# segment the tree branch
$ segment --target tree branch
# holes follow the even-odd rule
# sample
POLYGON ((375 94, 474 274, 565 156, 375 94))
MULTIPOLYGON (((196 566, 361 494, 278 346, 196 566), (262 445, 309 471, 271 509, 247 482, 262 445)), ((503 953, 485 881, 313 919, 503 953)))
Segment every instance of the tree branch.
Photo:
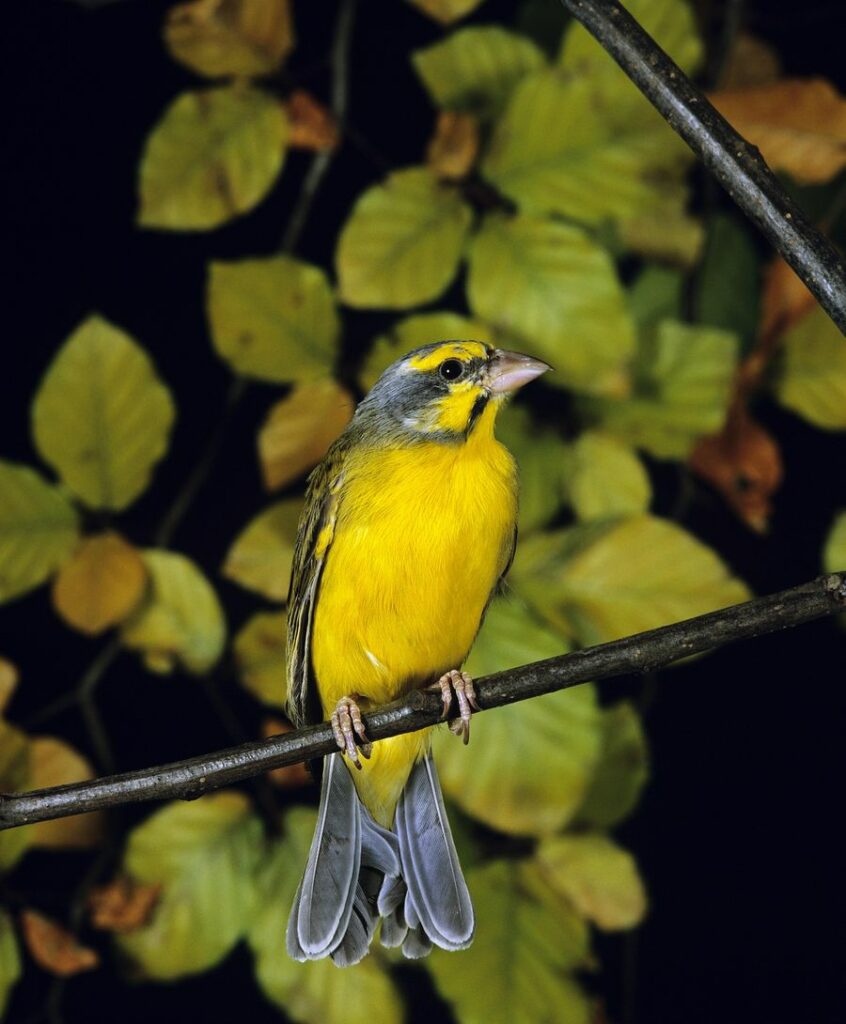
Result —
POLYGON ((667 121, 701 159, 741 209, 753 221, 804 282, 842 332, 846 333, 846 272, 837 250, 808 220, 800 207, 792 200, 756 149, 735 131, 669 57, 616 0, 561 0, 562 4, 596 38, 667 121))
MULTIPOLYGON (((477 700, 482 711, 603 678, 649 671, 689 656, 846 610, 846 572, 824 576, 788 590, 671 625, 486 677, 476 683, 477 700)), ((169 798, 193 799, 209 791, 278 768, 337 751, 330 725, 323 724, 170 764, 74 784, 17 794, 0 795, 0 830, 49 819, 146 800, 169 798)), ((377 740, 435 725, 441 720, 441 695, 430 690, 412 692, 408 697, 363 716, 370 740, 377 740)))

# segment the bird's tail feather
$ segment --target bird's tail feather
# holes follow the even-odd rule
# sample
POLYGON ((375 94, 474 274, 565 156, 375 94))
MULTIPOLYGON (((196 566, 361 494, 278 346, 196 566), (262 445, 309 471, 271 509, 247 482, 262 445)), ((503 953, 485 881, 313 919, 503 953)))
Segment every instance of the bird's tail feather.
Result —
POLYGON ((431 754, 415 764, 397 807, 394 832, 377 824, 359 800, 350 774, 339 754, 326 757, 318 821, 304 876, 294 900, 287 931, 288 954, 298 960, 318 959, 329 955, 339 967, 356 963, 366 955, 378 923, 382 918, 381 941, 385 947, 402 946, 404 955, 414 959, 430 953, 433 944, 448 949, 464 949, 473 941, 474 913, 453 842, 431 754))

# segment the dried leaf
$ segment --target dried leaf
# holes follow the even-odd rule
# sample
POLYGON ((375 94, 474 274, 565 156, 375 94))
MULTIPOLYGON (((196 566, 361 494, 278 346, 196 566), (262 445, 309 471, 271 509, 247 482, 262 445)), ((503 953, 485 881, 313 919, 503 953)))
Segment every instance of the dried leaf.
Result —
POLYGON ((287 600, 297 529, 302 508, 301 498, 289 498, 270 506, 252 520, 236 539, 228 553, 222 571, 224 576, 273 600, 282 601, 287 600))
POLYGON ((326 379, 295 386, 291 393, 272 407, 258 435, 258 453, 265 488, 272 491, 282 488, 316 465, 349 422, 354 410, 354 402, 348 392, 333 380, 326 379))
POLYGON ((290 127, 289 138, 289 146, 314 151, 331 151, 337 147, 339 139, 338 127, 333 116, 329 110, 309 93, 304 90, 295 90, 289 97, 286 105, 290 127))
POLYGON ((112 882, 91 890, 88 900, 88 906, 91 923, 96 928, 122 934, 129 933, 148 924, 160 896, 162 887, 160 883, 144 884, 122 875, 112 882))
POLYGON ((20 914, 21 931, 27 949, 37 964, 46 971, 58 977, 68 977, 96 968, 100 962, 99 955, 93 950, 80 945, 71 933, 51 919, 35 910, 25 909, 20 914))
POLYGON ((274 707, 284 708, 287 694, 286 655, 287 631, 287 616, 284 612, 259 612, 253 615, 237 634, 233 644, 233 653, 239 677, 244 686, 259 700, 274 707))
POLYGON ((138 551, 116 533, 106 533, 85 539, 70 560, 63 565, 53 583, 52 598, 55 609, 69 625, 88 635, 96 635, 124 620, 136 607, 143 596, 147 577, 145 566, 138 551))
POLYGON ((449 24, 463 17, 479 6, 482 0, 409 0, 413 5, 417 7, 431 18, 445 25, 449 24))
POLYGON ((171 8, 164 30, 166 45, 172 56, 199 74, 211 77, 264 75, 276 72, 295 43, 289 0, 194 0, 171 8))
POLYGON ((769 266, 765 273, 761 300, 759 337, 769 344, 779 339, 816 307, 816 300, 805 284, 781 256, 777 256, 769 266))
POLYGON ((773 437, 752 418, 745 406, 735 405, 721 433, 701 439, 690 456, 690 467, 719 490, 735 513, 751 528, 760 532, 766 530, 772 510, 771 499, 783 479, 783 467, 779 445, 773 437))
MULTIPOLYGON (((38 789, 84 781, 95 777, 95 773, 89 761, 70 745, 58 738, 47 736, 32 737, 30 748, 30 776, 28 782, 29 788, 38 789)), ((104 831, 104 815, 101 810, 89 813, 40 822, 28 827, 31 832, 30 843, 34 846, 50 849, 85 849, 95 846, 102 840, 104 831)))
MULTIPOLYGON (((309 784, 313 781, 310 773, 304 762, 294 764, 267 771, 267 777, 272 784, 280 788, 289 789, 298 788, 309 784)), ((266 739, 273 736, 287 733, 293 731, 293 726, 288 722, 280 719, 270 718, 265 718, 262 723, 261 732, 262 738, 266 739)))
POLYGON ((4 714, 10 700, 19 680, 19 674, 17 668, 7 659, 0 657, 0 717, 4 714))
POLYGON ((748 32, 738 32, 719 84, 721 90, 732 91, 772 83, 780 77, 781 63, 778 55, 771 45, 762 39, 748 32))
POLYGON ((846 100, 826 79, 784 79, 770 84, 737 90, 715 92, 708 98, 743 137, 760 149, 763 157, 774 169, 788 172, 800 183, 811 184, 827 182, 846 166, 846 100))
POLYGON ((479 150, 479 127, 476 118, 471 115, 448 111, 442 111, 438 115, 434 134, 427 147, 426 162, 435 175, 444 180, 457 180, 466 176, 472 168, 479 150))

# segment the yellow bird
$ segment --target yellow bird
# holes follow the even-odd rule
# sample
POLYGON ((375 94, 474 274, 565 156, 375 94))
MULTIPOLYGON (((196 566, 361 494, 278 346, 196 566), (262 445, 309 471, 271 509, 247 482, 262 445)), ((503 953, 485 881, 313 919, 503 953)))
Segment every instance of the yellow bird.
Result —
POLYGON ((430 750, 430 729, 368 744, 360 713, 423 687, 440 686, 446 716, 454 698, 461 713, 454 728, 467 742, 474 695, 471 677, 460 671, 495 589, 509 567, 516 540, 518 479, 512 455, 493 437, 496 414, 510 394, 550 368, 542 361, 473 341, 451 341, 422 346, 389 366, 359 406, 351 423, 310 477, 296 548, 289 600, 288 711, 297 727, 331 718, 340 753, 324 758, 318 825, 287 926, 287 952, 298 961, 331 957, 340 967, 357 962, 367 953, 380 918, 382 943, 416 959, 433 948, 462 949, 472 942, 475 924, 473 909, 454 846, 430 750))

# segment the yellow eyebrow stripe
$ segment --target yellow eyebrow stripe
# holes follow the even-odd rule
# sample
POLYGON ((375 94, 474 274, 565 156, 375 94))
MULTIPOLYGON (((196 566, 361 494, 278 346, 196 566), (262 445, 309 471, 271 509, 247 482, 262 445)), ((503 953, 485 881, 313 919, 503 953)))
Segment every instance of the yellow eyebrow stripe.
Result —
POLYGON ((444 360, 448 358, 455 358, 465 362, 475 358, 486 358, 487 354, 485 345, 479 342, 469 341, 465 342, 449 342, 439 346, 432 351, 416 357, 409 364, 416 369, 422 371, 434 369, 444 360))

